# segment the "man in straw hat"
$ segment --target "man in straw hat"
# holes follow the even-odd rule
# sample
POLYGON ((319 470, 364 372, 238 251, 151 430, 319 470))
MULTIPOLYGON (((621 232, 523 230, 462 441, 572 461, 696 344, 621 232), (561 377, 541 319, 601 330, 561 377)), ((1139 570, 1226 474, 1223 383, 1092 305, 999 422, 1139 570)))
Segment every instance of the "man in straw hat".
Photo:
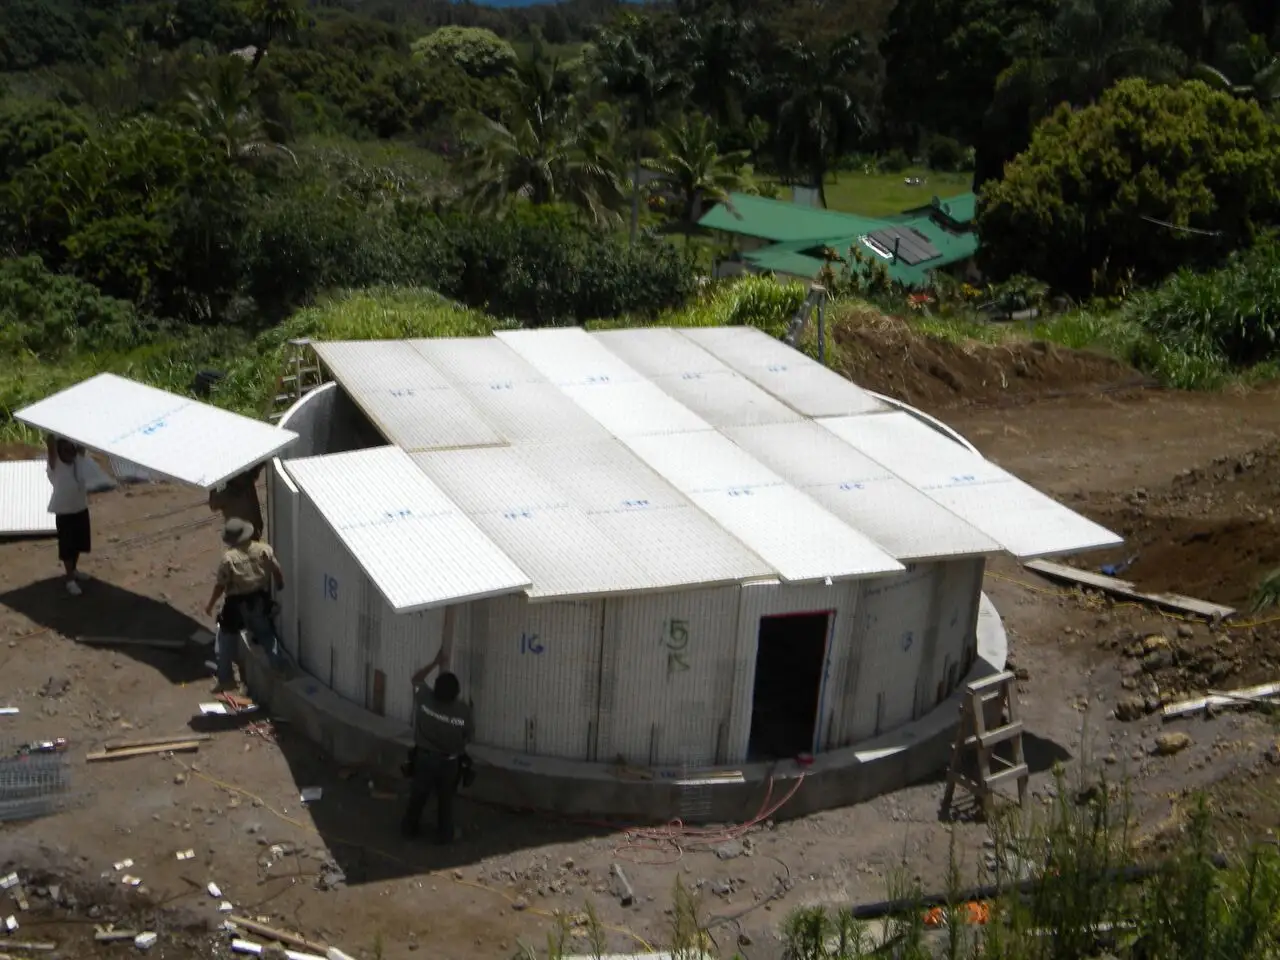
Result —
POLYGON ((284 589, 283 572, 269 544, 254 539, 254 526, 244 519, 232 518, 225 524, 223 539, 226 548, 218 568, 215 585, 205 611, 211 616, 215 605, 226 596, 217 620, 216 651, 217 690, 225 690, 234 686, 234 661, 240 632, 247 627, 257 642, 273 653, 276 640, 270 617, 272 599, 270 590, 273 580, 276 590, 284 589))

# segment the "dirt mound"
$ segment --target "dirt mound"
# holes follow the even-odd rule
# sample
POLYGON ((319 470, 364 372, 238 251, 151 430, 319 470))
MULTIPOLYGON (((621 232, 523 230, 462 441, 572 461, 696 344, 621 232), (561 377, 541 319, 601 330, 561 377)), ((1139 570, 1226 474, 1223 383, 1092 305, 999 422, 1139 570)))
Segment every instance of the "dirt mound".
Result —
POLYGON ((831 326, 836 367, 859 385, 909 403, 935 409, 966 404, 998 404, 1054 396, 1145 386, 1148 381, 1124 363, 1098 353, 1065 349, 1040 341, 1016 341, 995 345, 972 341, 958 342, 924 335, 903 319, 870 312, 843 317, 831 326))

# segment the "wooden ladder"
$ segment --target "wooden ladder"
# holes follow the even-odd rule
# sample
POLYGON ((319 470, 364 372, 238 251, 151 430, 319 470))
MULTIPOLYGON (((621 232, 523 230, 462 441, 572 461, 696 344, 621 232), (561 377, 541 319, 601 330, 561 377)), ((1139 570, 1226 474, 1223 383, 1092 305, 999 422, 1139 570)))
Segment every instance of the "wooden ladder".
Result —
POLYGON ((288 341, 290 350, 286 363, 286 370, 278 378, 276 391, 269 413, 269 420, 274 423, 279 421, 291 406, 308 393, 323 384, 323 376, 317 359, 311 348, 311 341, 308 337, 288 341))
POLYGON ((1017 781, 1019 807, 1025 809, 1030 771, 1025 761, 1023 745, 1023 725, 1018 715, 1014 673, 1005 671, 967 685, 942 804, 942 811, 945 815, 952 806, 956 787, 960 786, 972 794, 984 817, 989 818, 993 812, 997 786, 1010 781, 1017 781), (1012 759, 995 755, 995 746, 1008 742, 1011 746, 1012 759), (976 753, 977 779, 965 772, 966 760, 976 753), (988 706, 995 712, 998 708, 1000 718, 992 729, 987 729, 988 706))

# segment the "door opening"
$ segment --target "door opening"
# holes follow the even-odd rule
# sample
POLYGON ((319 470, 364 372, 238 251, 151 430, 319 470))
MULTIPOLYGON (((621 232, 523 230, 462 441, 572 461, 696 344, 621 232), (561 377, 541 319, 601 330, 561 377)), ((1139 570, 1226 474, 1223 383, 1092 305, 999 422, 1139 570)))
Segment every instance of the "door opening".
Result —
POLYGON ((760 621, 748 755, 751 761, 787 758, 812 750, 817 721, 831 611, 762 617, 760 621))

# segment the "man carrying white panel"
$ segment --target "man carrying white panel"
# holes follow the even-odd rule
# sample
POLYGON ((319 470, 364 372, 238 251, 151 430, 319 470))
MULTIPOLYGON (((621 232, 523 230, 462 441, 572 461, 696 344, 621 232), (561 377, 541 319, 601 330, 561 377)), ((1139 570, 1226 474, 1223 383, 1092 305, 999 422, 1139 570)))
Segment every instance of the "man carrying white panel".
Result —
POLYGON ((53 489, 48 509, 55 517, 59 559, 63 564, 66 575, 66 591, 74 597, 82 594, 80 583, 88 578, 78 567, 79 557, 91 551, 91 529, 88 500, 88 472, 85 448, 49 434, 46 438, 47 458, 47 474, 53 489))

